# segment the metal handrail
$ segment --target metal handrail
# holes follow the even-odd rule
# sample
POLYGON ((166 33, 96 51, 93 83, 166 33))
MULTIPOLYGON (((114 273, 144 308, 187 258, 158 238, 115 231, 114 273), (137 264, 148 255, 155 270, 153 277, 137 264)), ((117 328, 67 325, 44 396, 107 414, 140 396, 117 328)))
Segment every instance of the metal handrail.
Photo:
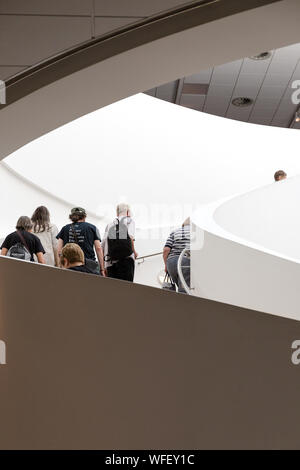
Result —
MULTIPOLYGON (((190 248, 185 248, 181 253, 178 259, 177 267, 178 275, 180 281, 184 289, 188 295, 191 295, 191 289, 187 284, 183 275, 182 270, 182 260, 185 255, 185 254, 189 253, 190 255, 190 248)), ((190 270, 190 266, 186 266, 185 268, 190 270)))
MULTIPOLYGON (((152 254, 149 255, 141 256, 135 259, 138 261, 139 260, 144 260, 144 259, 153 257, 158 256, 163 254, 163 252, 160 252, 152 254)), ((140 262, 139 264, 141 264, 140 262)))

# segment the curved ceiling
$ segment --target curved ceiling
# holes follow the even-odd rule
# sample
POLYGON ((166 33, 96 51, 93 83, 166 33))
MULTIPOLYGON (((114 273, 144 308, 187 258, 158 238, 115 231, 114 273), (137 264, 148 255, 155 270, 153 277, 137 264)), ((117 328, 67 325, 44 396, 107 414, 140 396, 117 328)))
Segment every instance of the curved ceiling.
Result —
POLYGON ((0 126, 2 130, 2 142, 0 159, 26 143, 47 132, 78 117, 125 97, 179 77, 195 73, 203 69, 230 61, 263 50, 295 43, 298 38, 298 27, 300 19, 300 6, 298 0, 251 0, 240 2, 233 0, 217 0, 203 5, 198 2, 192 2, 197 6, 180 9, 175 13, 148 20, 138 27, 128 27, 126 31, 120 31, 85 45, 70 54, 61 55, 7 81, 7 105, 2 108, 0 114, 0 126), (253 24, 257 26, 253 36, 253 24))
POLYGON ((295 114, 299 106, 298 100, 293 99, 296 81, 300 84, 300 43, 267 52, 262 55, 237 60, 223 65, 219 65, 190 76, 160 86, 146 92, 149 95, 196 110, 236 120, 258 124, 300 129, 300 121, 295 121, 295 114), (240 97, 245 97, 251 100, 246 106, 235 106, 232 101, 240 97))

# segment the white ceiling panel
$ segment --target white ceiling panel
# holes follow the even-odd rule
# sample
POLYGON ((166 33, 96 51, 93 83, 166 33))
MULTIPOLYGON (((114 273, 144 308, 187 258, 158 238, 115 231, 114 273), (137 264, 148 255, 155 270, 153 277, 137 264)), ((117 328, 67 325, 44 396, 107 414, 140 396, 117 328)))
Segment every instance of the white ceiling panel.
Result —
MULTIPOLYGON (((290 77, 294 72, 296 67, 299 60, 299 53, 294 50, 292 54, 288 54, 287 49, 283 55, 282 50, 278 49, 280 50, 275 51, 272 62, 270 64, 268 71, 269 74, 275 74, 284 75, 290 77)), ((283 48, 286 49, 288 48, 283 48)))
POLYGON ((147 95, 154 97, 156 96, 156 92, 157 88, 153 88, 151 89, 146 91, 145 94, 149 94, 147 95))
POLYGON ((95 0, 95 9, 96 15, 132 16, 146 17, 165 10, 187 3, 186 1, 178 0, 95 0))
POLYGON ((0 16, 0 65, 30 65, 91 38, 91 27, 90 18, 70 17, 56 17, 12 16, 0 16))
POLYGON ((166 101, 170 101, 174 102, 175 101, 178 83, 178 81, 174 81, 176 82, 171 82, 162 86, 161 86, 157 89, 156 96, 157 98, 162 99, 166 101))
POLYGON ((191 108, 197 110, 202 111, 205 100, 205 96, 203 95, 193 95, 185 94, 181 96, 180 105, 191 108))
POLYGON ((255 100, 259 91, 259 85, 256 84, 252 85, 246 85, 242 83, 240 83, 235 87, 233 95, 233 98, 241 97, 245 97, 250 98, 255 100))
POLYGON ((264 119, 264 124, 265 124, 269 125, 273 118, 274 114, 276 111, 278 104, 273 100, 269 100, 271 101, 265 101, 264 104, 260 104, 260 105, 255 104, 251 113, 249 117, 249 122, 256 123, 261 123, 261 120, 264 119))
POLYGON ((32 14, 55 15, 90 15, 92 11, 93 0, 0 0, 0 14, 32 14))
POLYGON ((234 86, 242 65, 242 59, 231 63, 215 67, 212 74, 211 79, 211 86, 218 85, 226 85, 226 86, 230 85, 234 86))
POLYGON ((286 86, 267 86, 264 84, 261 89, 257 99, 257 103, 261 103, 268 99, 275 101, 281 99, 282 99, 286 90, 286 86))
POLYGON ((229 105, 232 94, 233 86, 220 86, 214 85, 216 86, 210 86, 205 105, 203 111, 213 114, 216 114, 220 116, 225 116, 225 114, 229 105))
POLYGON ((264 81, 264 87, 282 86, 286 87, 287 85, 287 77, 290 78, 290 74, 287 75, 283 74, 270 74, 272 73, 268 74, 267 75, 264 81))
POLYGON ((289 96, 287 99, 286 94, 284 98, 281 102, 280 105, 273 118, 272 123, 274 125, 276 125, 281 126, 283 121, 284 122, 286 127, 288 124, 292 119, 292 118, 298 107, 298 105, 294 104, 289 96))
POLYGON ((262 60, 254 60, 249 58, 245 58, 241 72, 241 73, 248 74, 265 74, 269 66, 270 62, 272 59, 273 51, 270 53, 272 54, 270 58, 262 60))
POLYGON ((246 122, 249 118, 252 108, 252 106, 243 107, 239 107, 231 105, 230 106, 226 115, 226 118, 233 119, 246 122))
POLYGON ((241 73, 238 78, 236 85, 236 88, 240 86, 243 87, 250 87, 259 89, 262 84, 264 79, 264 75, 262 74, 249 74, 241 73))

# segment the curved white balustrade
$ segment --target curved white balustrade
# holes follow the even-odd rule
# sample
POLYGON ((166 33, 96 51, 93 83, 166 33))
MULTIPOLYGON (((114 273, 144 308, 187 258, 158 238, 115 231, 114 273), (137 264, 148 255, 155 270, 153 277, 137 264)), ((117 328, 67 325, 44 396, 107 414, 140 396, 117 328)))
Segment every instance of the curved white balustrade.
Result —
POLYGON ((194 232, 192 244, 192 286, 194 295, 291 318, 300 320, 300 292, 299 288, 300 270, 299 242, 300 238, 300 222, 298 206, 300 191, 300 177, 295 177, 288 180, 270 185, 224 201, 205 206, 197 211, 192 217, 194 232))

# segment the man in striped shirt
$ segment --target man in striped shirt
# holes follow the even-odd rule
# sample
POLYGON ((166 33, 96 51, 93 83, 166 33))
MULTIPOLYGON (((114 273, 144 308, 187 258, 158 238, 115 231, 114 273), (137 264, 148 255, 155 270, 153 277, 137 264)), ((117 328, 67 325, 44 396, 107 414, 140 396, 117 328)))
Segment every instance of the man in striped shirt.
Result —
MULTIPOLYGON (((163 257, 165 265, 165 271, 168 272, 178 289, 178 292, 182 293, 186 293, 184 288, 179 278, 178 273, 177 264, 178 266, 178 259, 182 251, 186 248, 190 249, 190 220, 188 217, 181 227, 171 232, 165 244, 163 252, 163 257)), ((190 258, 186 257, 183 257, 182 262, 183 271, 184 278, 188 286, 190 285, 190 258)))

